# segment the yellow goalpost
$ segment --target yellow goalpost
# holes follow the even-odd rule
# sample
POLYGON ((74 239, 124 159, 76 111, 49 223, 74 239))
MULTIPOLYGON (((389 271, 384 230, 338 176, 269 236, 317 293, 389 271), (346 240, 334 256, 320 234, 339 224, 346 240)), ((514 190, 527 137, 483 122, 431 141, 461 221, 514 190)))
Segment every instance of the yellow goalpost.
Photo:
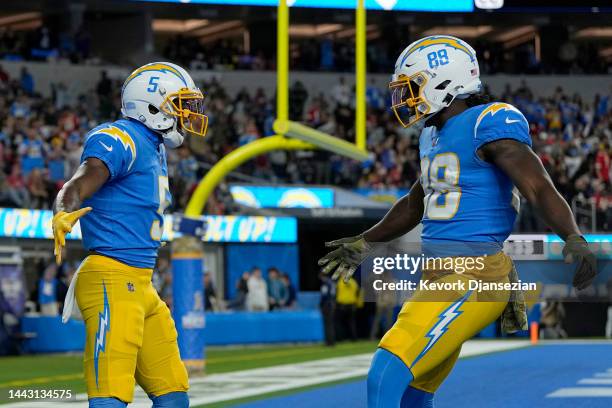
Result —
POLYGON ((288 120, 289 98, 289 8, 286 0, 279 0, 277 18, 277 117, 273 127, 276 135, 261 138, 236 149, 220 160, 213 167, 199 183, 190 200, 185 211, 186 216, 200 216, 210 195, 227 174, 245 162, 257 156, 276 150, 304 150, 320 148, 360 161, 365 161, 368 157, 366 149, 366 13, 364 0, 356 0, 356 22, 355 51, 356 69, 355 73, 356 89, 356 108, 355 129, 356 139, 354 144, 288 120))

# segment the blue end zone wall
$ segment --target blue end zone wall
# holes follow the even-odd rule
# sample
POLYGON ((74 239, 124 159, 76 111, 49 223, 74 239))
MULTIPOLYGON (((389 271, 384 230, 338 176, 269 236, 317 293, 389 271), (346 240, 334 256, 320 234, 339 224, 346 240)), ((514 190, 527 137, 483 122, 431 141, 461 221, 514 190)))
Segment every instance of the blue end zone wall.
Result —
POLYGON ((318 342, 323 340, 323 326, 320 312, 315 310, 307 311, 285 311, 262 313, 243 312, 229 313, 212 313, 206 315, 206 326, 205 339, 207 345, 249 344, 260 343, 299 342, 318 342))
MULTIPOLYGON (((319 310, 308 310, 306 311, 288 311, 253 313, 249 312, 223 313, 212 313, 206 314, 206 325, 204 331, 205 345, 222 345, 268 343, 293 342, 319 342, 323 340, 323 325, 319 310)), ((24 317, 21 321, 21 331, 34 337, 24 341, 24 351, 33 353, 52 352, 82 351, 85 343, 85 332, 84 323, 79 320, 71 320, 65 325, 61 323, 61 317, 24 317)))
POLYGON ((23 317, 21 320, 21 332, 33 337, 24 341, 24 351, 29 352, 55 352, 78 351, 83 350, 85 342, 85 329, 83 321, 77 320, 70 320, 66 324, 62 324, 60 316, 56 317, 23 317))

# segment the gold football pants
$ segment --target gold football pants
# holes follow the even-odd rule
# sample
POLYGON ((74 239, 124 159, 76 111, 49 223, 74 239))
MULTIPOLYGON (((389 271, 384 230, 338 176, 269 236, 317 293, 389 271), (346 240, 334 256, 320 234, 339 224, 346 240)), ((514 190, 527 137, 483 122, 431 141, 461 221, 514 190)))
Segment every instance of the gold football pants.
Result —
POLYGON ((507 303, 510 291, 501 290, 469 290, 469 280, 481 279, 490 282, 503 283, 508 281, 508 274, 512 265, 511 259, 501 252, 485 258, 485 269, 476 273, 459 274, 455 273, 431 277, 430 282, 446 282, 457 288, 457 283, 462 281, 465 289, 439 290, 418 290, 403 306, 396 322, 381 340, 379 346, 400 358, 409 368, 414 377, 410 386, 431 393, 435 392, 451 370, 459 355, 462 344, 496 320, 502 313, 507 303))
POLYGON ((151 282, 152 270, 132 267, 107 257, 92 254, 82 262, 77 276, 76 289, 76 298, 86 326, 86 342, 84 356, 84 366, 88 397, 113 397, 131 403, 136 382, 150 395, 155 396, 188 390, 188 379, 186 370, 180 358, 177 340, 177 333, 169 309, 160 298, 151 282))

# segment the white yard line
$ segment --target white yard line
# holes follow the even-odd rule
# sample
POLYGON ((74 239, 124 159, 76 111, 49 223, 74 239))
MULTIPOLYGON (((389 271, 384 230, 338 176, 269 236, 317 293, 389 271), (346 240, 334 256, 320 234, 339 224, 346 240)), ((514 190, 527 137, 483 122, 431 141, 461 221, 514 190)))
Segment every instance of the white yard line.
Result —
POLYGON ((561 388, 547 395, 548 398, 573 398, 578 397, 582 398, 589 397, 595 397, 612 398, 612 387, 569 387, 567 388, 561 388))
MULTIPOLYGON (((373 354, 363 354, 318 360, 294 364, 286 364, 263 368, 252 369, 221 374, 216 374, 190 379, 190 402, 192 406, 232 400, 327 383, 342 380, 366 376, 373 354)), ((530 344, 526 341, 501 340, 485 341, 467 341, 461 350, 460 358, 525 347, 530 344)), ((49 402, 24 402, 2 405, 2 408, 31 408, 40 407, 57 408, 65 407, 84 408, 88 406, 86 394, 78 394, 75 401, 49 402)), ((138 387, 135 392, 134 401, 129 407, 138 408, 150 407, 151 403, 143 390, 138 387)))
POLYGON ((612 397, 612 368, 608 368, 605 372, 594 373, 592 378, 583 378, 576 383, 579 385, 593 385, 591 386, 599 385, 596 387, 568 387, 560 388, 546 395, 547 398, 563 398, 586 397, 604 397, 608 398, 612 397))

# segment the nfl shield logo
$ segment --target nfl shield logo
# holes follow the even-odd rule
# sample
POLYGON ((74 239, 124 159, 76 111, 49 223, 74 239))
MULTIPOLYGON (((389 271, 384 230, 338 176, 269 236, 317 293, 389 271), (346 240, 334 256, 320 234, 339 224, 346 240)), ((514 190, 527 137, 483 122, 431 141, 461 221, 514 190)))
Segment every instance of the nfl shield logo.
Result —
POLYGON ((134 284, 130 282, 128 282, 127 285, 127 290, 130 292, 134 292, 135 290, 134 284))

